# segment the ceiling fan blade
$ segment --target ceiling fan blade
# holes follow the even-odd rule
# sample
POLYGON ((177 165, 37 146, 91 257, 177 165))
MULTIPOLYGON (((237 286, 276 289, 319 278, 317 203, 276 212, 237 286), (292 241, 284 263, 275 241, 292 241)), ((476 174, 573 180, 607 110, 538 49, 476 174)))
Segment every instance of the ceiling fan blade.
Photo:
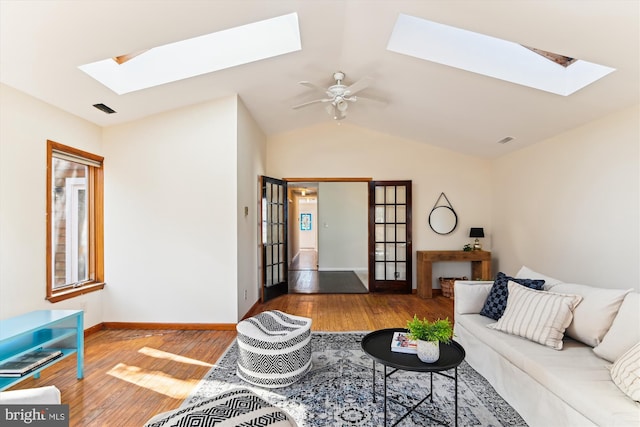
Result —
POLYGON ((373 101, 384 105, 388 104, 388 100, 384 99, 384 98, 371 95, 372 94, 362 95, 361 94, 357 96, 357 99, 361 99, 369 101, 373 101))
POLYGON ((326 88, 323 88, 312 83, 308 81, 300 81, 299 84, 300 84, 307 87, 327 95, 330 95, 326 88))
POLYGON ((330 99, 318 99, 311 101, 300 104, 291 107, 294 109, 302 108, 303 107, 317 103, 322 102, 329 102, 332 100, 330 99))
POLYGON ((365 76, 356 82, 345 89, 345 95, 347 96, 351 96, 364 89, 371 85, 372 82, 373 84, 373 80, 370 76, 365 76))

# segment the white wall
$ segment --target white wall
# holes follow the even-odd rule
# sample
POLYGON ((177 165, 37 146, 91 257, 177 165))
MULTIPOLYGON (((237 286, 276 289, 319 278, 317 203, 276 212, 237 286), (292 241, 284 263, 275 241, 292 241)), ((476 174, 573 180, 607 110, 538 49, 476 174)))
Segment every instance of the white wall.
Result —
POLYGON ((56 303, 46 301, 46 149, 47 139, 103 156, 100 127, 62 111, 3 84, 0 84, 0 320, 37 309, 85 309, 85 326, 89 327, 102 322, 102 290, 56 303))
MULTIPOLYGON (((267 174, 276 178, 297 177, 371 177, 377 180, 404 180, 409 179, 413 181, 413 210, 412 214, 414 262, 413 283, 415 288, 415 250, 461 250, 463 246, 471 241, 468 237, 469 227, 484 227, 487 238, 483 240, 484 249, 491 250, 491 207, 490 162, 421 143, 367 130, 347 123, 337 126, 332 120, 327 123, 291 132, 269 137, 267 148, 267 174), (459 222, 455 232, 445 236, 437 235, 428 227, 428 215, 441 192, 445 192, 458 215, 459 222)), ((435 263, 433 277, 465 275, 470 276, 470 267, 468 263, 435 263)))
POLYGON ((498 267, 506 273, 515 273, 524 264, 539 272, 571 282, 589 284, 610 288, 640 288, 640 234, 639 230, 640 166, 640 110, 637 106, 600 119, 493 161, 492 187, 494 191, 492 236, 494 253, 499 254, 498 267))
POLYGON ((237 209, 238 225, 237 236, 238 320, 242 318, 260 297, 258 270, 258 213, 259 199, 258 176, 264 174, 266 159, 266 138, 243 103, 239 100, 238 104, 237 155, 237 209), (244 212, 244 207, 248 207, 248 216, 244 212))
POLYGON ((237 185, 237 100, 234 96, 156 115, 133 122, 104 129, 105 181, 105 263, 106 277, 104 321, 123 322, 232 323, 237 319, 238 206, 237 185))
POLYGON ((319 270, 341 270, 345 271, 354 270, 366 271, 368 267, 368 186, 367 182, 320 182, 318 192, 318 214, 316 222, 318 228, 318 260, 319 270))

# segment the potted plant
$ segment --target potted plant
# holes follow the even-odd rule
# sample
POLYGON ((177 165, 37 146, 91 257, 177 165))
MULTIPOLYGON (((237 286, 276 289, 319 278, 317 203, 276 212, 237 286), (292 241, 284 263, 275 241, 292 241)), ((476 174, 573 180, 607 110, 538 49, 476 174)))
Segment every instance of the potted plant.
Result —
POLYGON ((408 321, 406 327, 409 332, 409 338, 417 341, 417 354, 420 360, 427 363, 435 363, 439 358, 439 342, 448 343, 451 341, 453 334, 453 328, 451 323, 448 318, 444 319, 439 319, 432 322, 425 318, 420 321, 415 314, 413 319, 408 321))

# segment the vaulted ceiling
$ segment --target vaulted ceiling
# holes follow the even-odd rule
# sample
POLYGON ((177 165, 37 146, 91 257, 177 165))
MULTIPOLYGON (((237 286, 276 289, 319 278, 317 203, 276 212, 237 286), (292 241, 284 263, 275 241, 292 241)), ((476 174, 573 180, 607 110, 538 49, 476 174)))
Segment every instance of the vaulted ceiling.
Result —
POLYGON ((333 120, 319 104, 295 110, 290 107, 316 98, 316 93, 298 83, 303 80, 329 87, 334 71, 344 71, 347 86, 367 75, 374 83, 361 94, 384 99, 384 103, 361 100, 350 106, 346 121, 362 127, 488 159, 521 148, 623 108, 640 103, 640 2, 633 0, 558 0, 550 1, 454 0, 390 1, 374 0, 238 0, 24 1, 4 0, 0 1, 0 81, 44 101, 101 126, 118 124, 191 104, 238 94, 267 136, 333 120), (399 14, 405 14, 511 41, 523 45, 616 68, 615 72, 567 97, 557 95, 389 51, 386 47, 399 14), (294 12, 298 14, 302 50, 119 96, 78 69, 79 65, 122 55, 294 12), (102 102, 117 111, 109 116, 91 106, 102 102), (508 144, 496 143, 507 136, 515 139, 508 144))

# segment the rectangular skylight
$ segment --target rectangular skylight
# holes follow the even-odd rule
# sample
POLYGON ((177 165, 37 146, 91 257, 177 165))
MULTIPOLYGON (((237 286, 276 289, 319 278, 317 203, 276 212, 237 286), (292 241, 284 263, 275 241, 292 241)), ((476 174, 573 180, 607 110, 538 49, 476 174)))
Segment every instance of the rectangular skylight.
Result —
POLYGON ((300 50, 301 44, 297 12, 189 39, 152 48, 124 62, 120 63, 111 58, 80 66, 79 68, 118 94, 123 94, 224 69, 300 50))
POLYGON ((386 49, 391 51, 442 64, 564 96, 569 95, 607 75, 616 69, 578 59, 565 67, 519 44, 489 36, 407 15, 400 14, 386 49))

